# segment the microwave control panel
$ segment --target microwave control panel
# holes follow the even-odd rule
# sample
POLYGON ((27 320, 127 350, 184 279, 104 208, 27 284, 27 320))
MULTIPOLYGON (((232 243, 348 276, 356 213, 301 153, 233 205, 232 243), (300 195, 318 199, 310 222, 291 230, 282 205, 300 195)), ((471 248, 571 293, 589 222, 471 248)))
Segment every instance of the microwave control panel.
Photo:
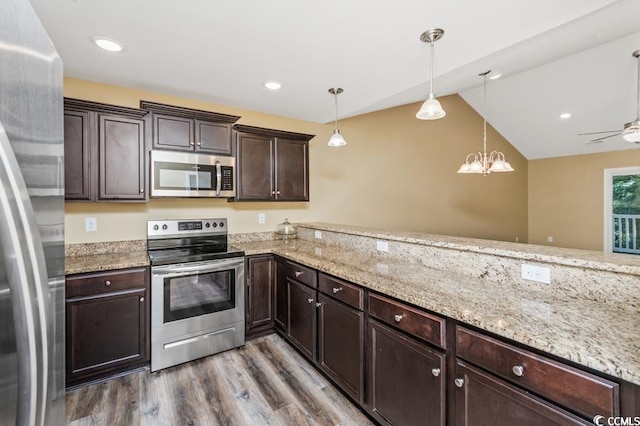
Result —
POLYGON ((221 183, 221 190, 233 190, 233 167, 222 166, 221 169, 222 182, 221 183))

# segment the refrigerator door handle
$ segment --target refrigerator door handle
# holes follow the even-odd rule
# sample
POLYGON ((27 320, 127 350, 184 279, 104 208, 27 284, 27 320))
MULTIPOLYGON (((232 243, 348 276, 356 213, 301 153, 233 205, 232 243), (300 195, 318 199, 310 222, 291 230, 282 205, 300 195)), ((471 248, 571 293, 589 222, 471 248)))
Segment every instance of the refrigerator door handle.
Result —
POLYGON ((32 425, 44 425, 48 401, 50 352, 53 341, 49 339, 49 333, 54 333, 47 324, 47 320, 52 314, 43 249, 28 191, 4 126, 0 121, 0 211, 4 212, 0 220, 0 252, 5 260, 6 271, 14 312, 19 370, 17 424, 32 425))

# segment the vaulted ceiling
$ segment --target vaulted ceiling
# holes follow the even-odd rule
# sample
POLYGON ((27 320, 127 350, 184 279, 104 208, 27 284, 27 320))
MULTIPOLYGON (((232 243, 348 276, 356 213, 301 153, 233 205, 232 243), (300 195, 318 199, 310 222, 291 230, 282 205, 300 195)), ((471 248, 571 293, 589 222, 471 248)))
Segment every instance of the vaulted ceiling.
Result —
POLYGON ((193 98, 204 101, 317 122, 330 122, 333 118, 333 101, 327 91, 331 86, 345 89, 339 100, 341 118, 423 100, 429 89, 429 48, 419 40, 420 33, 435 26, 445 29, 445 35, 436 45, 434 88, 438 96, 458 93, 479 112, 483 111, 480 72, 490 69, 504 76, 490 83, 488 91, 489 122, 529 159, 630 148, 619 136, 599 144, 586 144, 590 138, 575 135, 581 132, 618 129, 635 118, 637 67, 631 53, 640 48, 640 0, 482 0, 435 1, 431 0, 361 0, 312 2, 297 0, 258 1, 164 0, 31 0, 63 59, 67 76, 193 98), (122 53, 106 53, 93 46, 92 36, 108 36, 125 44, 122 53), (262 84, 270 79, 284 83, 278 92, 266 90, 262 84), (573 118, 561 121, 558 117, 561 112, 572 112, 573 118))

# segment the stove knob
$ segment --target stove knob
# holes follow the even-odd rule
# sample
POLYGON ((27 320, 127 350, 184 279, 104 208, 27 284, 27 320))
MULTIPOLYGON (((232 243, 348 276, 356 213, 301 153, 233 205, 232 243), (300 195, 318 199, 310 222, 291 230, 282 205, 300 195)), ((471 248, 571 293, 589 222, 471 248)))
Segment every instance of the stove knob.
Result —
POLYGON ((168 227, 165 223, 162 227, 163 230, 167 230, 168 228, 168 227))
POLYGON ((224 222, 220 222, 220 227, 224 227, 225 226, 224 222))
POLYGON ((156 231, 160 228, 159 227, 157 224, 153 226, 153 230, 156 231))
POLYGON ((205 225, 206 228, 209 228, 211 226, 210 223, 207 222, 205 225))
POLYGON ((219 225, 215 222, 213 222, 212 226, 215 228, 219 225))

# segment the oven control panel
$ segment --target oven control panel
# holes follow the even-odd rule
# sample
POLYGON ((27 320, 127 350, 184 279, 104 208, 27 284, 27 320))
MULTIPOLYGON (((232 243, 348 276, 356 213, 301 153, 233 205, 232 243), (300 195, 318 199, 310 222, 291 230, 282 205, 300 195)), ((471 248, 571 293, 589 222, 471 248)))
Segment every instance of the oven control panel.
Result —
POLYGON ((148 239, 159 238, 166 238, 173 235, 194 235, 217 234, 227 234, 227 218, 214 218, 212 219, 200 219, 178 220, 152 220, 148 221, 147 232, 148 239))

